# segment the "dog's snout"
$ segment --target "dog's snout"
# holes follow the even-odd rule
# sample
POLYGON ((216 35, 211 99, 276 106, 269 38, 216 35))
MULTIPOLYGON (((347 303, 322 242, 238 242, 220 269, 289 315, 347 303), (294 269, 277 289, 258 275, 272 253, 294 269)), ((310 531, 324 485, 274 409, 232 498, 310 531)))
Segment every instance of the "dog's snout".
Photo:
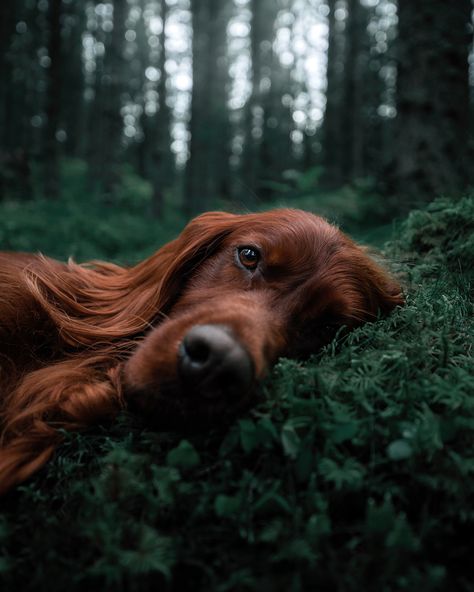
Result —
POLYGON ((205 397, 212 398, 243 395, 249 390, 254 378, 253 364, 251 358, 247 352, 227 328, 219 325, 198 325, 190 329, 183 339, 180 348, 178 367, 181 379, 186 385, 188 391, 198 393, 205 397))

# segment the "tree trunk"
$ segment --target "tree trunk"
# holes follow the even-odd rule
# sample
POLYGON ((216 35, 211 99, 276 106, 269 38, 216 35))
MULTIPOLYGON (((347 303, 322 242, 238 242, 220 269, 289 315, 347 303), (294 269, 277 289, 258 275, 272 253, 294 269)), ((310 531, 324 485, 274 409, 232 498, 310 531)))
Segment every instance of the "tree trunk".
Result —
POLYGON ((187 215, 191 216, 210 207, 216 199, 229 191, 225 177, 228 173, 229 159, 229 139, 226 80, 228 75, 227 68, 222 66, 226 59, 225 51, 226 47, 222 40, 226 30, 229 14, 228 7, 219 0, 191 0, 193 36, 192 48, 193 52, 193 80, 190 129, 191 137, 189 155, 186 170, 185 194, 184 205, 187 215))
POLYGON ((10 110, 13 81, 12 80, 12 67, 11 58, 9 52, 13 34, 15 30, 16 14, 15 3, 11 0, 3 0, 0 7, 0 80, 4 82, 0 86, 0 152, 7 154, 11 148, 11 136, 14 134, 8 133, 8 128, 13 122, 9 121, 11 110, 10 110))
POLYGON ((211 14, 210 8, 212 0, 191 0, 193 34, 192 45, 192 54, 193 60, 192 67, 193 85, 192 89, 190 130, 191 138, 189 148, 189 157, 186 168, 186 175, 184 205, 186 215, 190 217, 207 208, 209 201, 210 183, 212 172, 209 167, 207 152, 211 127, 209 108, 208 84, 211 76, 210 72, 211 66, 208 60, 208 47, 209 41, 208 30, 211 14))
POLYGON ((121 111, 122 103, 122 94, 124 90, 125 61, 123 55, 123 50, 125 35, 125 25, 127 6, 127 0, 114 0, 113 27, 110 44, 106 51, 104 62, 103 107, 102 115, 103 119, 104 147, 102 166, 100 175, 105 201, 109 202, 113 201, 120 179, 119 167, 122 153, 122 141, 123 123, 121 111))
POLYGON ((468 33, 472 7, 471 0, 418 0, 398 0, 399 15, 397 98, 397 116, 395 121, 394 156, 385 178, 387 192, 401 196, 406 209, 420 202, 432 199, 441 194, 455 195, 465 188, 469 180, 468 146, 469 107, 468 57, 471 39, 468 33))
POLYGON ((343 117, 344 148, 343 155, 343 168, 344 180, 348 183, 365 175, 366 171, 365 147, 366 123, 365 112, 368 106, 367 101, 368 97, 366 91, 369 49, 368 44, 366 9, 362 7, 359 0, 348 0, 348 16, 346 28, 345 91, 343 117))
POLYGON ((251 0, 251 93, 245 108, 245 132, 244 148, 242 160, 242 176, 250 201, 258 199, 259 189, 264 173, 264 169, 268 167, 270 156, 266 137, 268 120, 271 116, 271 98, 270 94, 273 75, 273 51, 272 46, 277 8, 274 3, 268 0, 251 0))
POLYGON ((82 58, 82 37, 86 23, 84 8, 81 4, 69 4, 64 8, 68 18, 68 27, 64 33, 62 52, 63 57, 61 67, 62 89, 63 87, 61 125, 66 133, 64 148, 67 156, 84 156, 85 133, 84 126, 85 113, 84 102, 84 91, 85 85, 82 58))
POLYGON ((343 99, 341 90, 342 86, 342 69, 343 61, 341 37, 337 30, 335 16, 336 0, 328 0, 329 8, 327 70, 326 106, 322 130, 323 162, 324 169, 323 184, 331 188, 342 185, 344 178, 341 155, 343 148, 342 128, 340 123, 344 107, 343 99))
POLYGON ((154 117, 153 125, 155 126, 154 141, 151 154, 151 168, 150 175, 153 189, 152 200, 152 215, 157 218, 162 218, 164 207, 164 190, 170 184, 174 166, 170 147, 171 141, 170 135, 171 119, 171 113, 166 101, 167 95, 167 78, 165 66, 166 58, 165 28, 167 17, 167 7, 166 0, 161 0, 160 7, 160 14, 162 19, 163 27, 160 36, 160 55, 159 62, 160 78, 158 88, 158 110, 154 117))
POLYGON ((59 149, 57 137, 60 118, 61 94, 62 83, 61 78, 61 8, 62 0, 50 0, 48 17, 49 31, 48 53, 50 61, 47 82, 47 103, 46 107, 47 121, 45 130, 44 151, 44 190, 45 196, 51 199, 57 199, 59 195, 59 149))

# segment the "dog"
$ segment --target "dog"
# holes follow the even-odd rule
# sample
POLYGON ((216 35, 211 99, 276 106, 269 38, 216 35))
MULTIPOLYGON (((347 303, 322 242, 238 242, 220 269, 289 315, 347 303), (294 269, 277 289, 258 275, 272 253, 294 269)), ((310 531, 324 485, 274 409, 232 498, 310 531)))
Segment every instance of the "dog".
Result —
POLYGON ((60 429, 80 430, 111 417, 126 408, 159 429, 184 429, 219 423, 250 404, 255 386, 279 357, 306 357, 330 342, 340 327, 352 328, 386 314, 404 302, 400 285, 366 250, 321 217, 297 209, 282 209, 241 215, 213 211, 197 217, 173 240, 143 262, 128 268, 105 262, 62 263, 37 254, 0 253, 0 494, 27 479, 49 459, 62 438, 60 429))

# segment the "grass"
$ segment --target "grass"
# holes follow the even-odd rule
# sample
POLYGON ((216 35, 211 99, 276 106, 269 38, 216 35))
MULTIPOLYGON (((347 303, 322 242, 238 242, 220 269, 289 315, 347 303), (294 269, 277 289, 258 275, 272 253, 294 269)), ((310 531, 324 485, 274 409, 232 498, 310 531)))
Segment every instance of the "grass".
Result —
MULTIPOLYGON (((0 514, 0 581, 5 589, 33 590, 194 591, 354 591, 473 590, 471 559, 474 523, 474 380, 472 350, 474 327, 469 291, 474 267, 473 199, 457 201, 441 200, 407 218, 386 250, 390 258, 400 262, 407 286, 407 305, 387 318, 363 327, 336 341, 307 363, 282 359, 260 390, 257 406, 229 427, 204 434, 153 433, 128 414, 112 424, 81 434, 69 434, 54 460, 33 479, 3 499, 0 514)), ((85 233, 94 247, 83 247, 78 235, 77 254, 95 250, 95 235, 85 233)), ((132 244, 133 257, 146 248, 145 241, 132 244)), ((111 255, 128 253, 126 244, 111 255)))
POLYGON ((149 255, 162 244, 174 238, 184 225, 185 221, 178 209, 179 204, 171 202, 167 204, 167 214, 164 220, 158 221, 148 214, 150 209, 151 189, 148 183, 128 170, 123 174, 121 190, 112 206, 103 202, 88 180, 86 164, 80 160, 70 160, 63 163, 61 174, 62 197, 58 202, 41 198, 30 201, 8 200, 0 204, 0 249, 35 252, 40 251, 55 258, 64 259, 70 256, 79 261, 91 260, 97 258, 119 261, 123 263, 133 263, 149 255))

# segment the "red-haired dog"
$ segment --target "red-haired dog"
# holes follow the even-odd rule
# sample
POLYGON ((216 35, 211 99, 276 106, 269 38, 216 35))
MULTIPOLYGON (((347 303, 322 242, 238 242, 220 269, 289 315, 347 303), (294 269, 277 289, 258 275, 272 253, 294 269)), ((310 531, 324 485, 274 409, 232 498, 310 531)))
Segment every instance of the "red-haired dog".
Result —
POLYGON ((79 265, 72 262, 65 264, 37 255, 0 253, 0 493, 25 479, 45 463, 62 437, 57 428, 80 429, 100 421, 126 407, 159 425, 177 427, 207 425, 239 410, 249 401, 253 387, 278 357, 308 355, 330 341, 340 326, 351 328, 387 312, 403 302, 399 285, 353 241, 320 217, 299 210, 284 209, 242 216, 214 211, 195 218, 178 237, 143 262, 129 269, 101 262, 79 265))

